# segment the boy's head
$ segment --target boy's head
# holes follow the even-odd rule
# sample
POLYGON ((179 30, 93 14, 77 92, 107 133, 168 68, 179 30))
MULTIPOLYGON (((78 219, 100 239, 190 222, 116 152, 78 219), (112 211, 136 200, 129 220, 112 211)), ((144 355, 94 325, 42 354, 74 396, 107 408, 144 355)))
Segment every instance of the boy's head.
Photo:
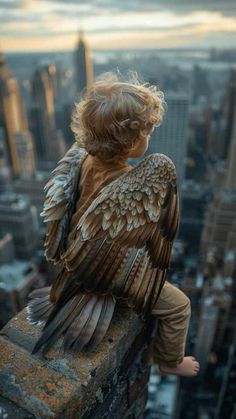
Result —
POLYGON ((72 118, 71 128, 75 134, 75 138, 79 145, 87 150, 88 153, 109 162, 133 156, 136 157, 144 153, 146 149, 145 145, 153 128, 161 123, 164 112, 164 94, 157 87, 147 83, 143 84, 139 82, 136 73, 132 73, 131 78, 127 81, 121 81, 116 74, 109 72, 99 76, 87 91, 83 99, 75 105, 75 109, 72 118))

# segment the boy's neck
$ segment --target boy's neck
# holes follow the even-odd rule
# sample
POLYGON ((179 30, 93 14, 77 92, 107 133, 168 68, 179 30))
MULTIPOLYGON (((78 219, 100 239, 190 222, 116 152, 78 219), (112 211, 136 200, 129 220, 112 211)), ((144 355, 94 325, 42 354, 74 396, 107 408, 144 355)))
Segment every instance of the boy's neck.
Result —
POLYGON ((129 166, 128 161, 128 159, 123 157, 124 158, 119 158, 119 159, 113 162, 108 162, 103 160, 96 156, 91 156, 92 161, 94 165, 94 166, 99 167, 115 168, 116 167, 125 167, 129 166))

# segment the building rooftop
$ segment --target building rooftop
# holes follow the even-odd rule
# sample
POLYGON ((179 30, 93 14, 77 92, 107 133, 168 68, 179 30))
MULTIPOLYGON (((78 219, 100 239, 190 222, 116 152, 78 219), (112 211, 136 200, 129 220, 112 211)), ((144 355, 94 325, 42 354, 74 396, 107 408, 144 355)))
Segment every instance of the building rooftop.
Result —
POLYGON ((15 260, 13 263, 9 264, 3 264, 0 268, 0 289, 4 289, 6 291, 10 291, 21 287, 25 282, 28 275, 32 273, 35 269, 33 265, 27 261, 25 261, 15 260))

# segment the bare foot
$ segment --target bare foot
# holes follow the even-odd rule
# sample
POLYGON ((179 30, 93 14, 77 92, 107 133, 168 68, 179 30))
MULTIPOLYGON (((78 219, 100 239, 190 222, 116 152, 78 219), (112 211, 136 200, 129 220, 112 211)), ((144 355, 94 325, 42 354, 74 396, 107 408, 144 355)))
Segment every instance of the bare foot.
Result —
POLYGON ((183 358, 183 360, 177 367, 173 368, 165 366, 159 367, 159 368, 161 375, 165 375, 172 374, 180 376, 187 376, 185 377, 196 376, 198 373, 200 368, 200 364, 196 361, 196 357, 188 356, 183 358))

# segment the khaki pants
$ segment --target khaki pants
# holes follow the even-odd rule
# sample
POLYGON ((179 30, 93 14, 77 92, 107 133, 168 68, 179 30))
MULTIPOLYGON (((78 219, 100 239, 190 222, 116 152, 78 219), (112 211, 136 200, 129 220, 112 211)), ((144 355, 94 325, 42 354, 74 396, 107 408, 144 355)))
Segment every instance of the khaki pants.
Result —
POLYGON ((158 322, 157 333, 154 337, 153 344, 153 362, 161 366, 175 367, 180 363, 181 363, 185 354, 185 346, 191 312, 191 307, 190 300, 182 291, 166 281, 155 307, 152 309, 152 314, 158 317, 158 322))

